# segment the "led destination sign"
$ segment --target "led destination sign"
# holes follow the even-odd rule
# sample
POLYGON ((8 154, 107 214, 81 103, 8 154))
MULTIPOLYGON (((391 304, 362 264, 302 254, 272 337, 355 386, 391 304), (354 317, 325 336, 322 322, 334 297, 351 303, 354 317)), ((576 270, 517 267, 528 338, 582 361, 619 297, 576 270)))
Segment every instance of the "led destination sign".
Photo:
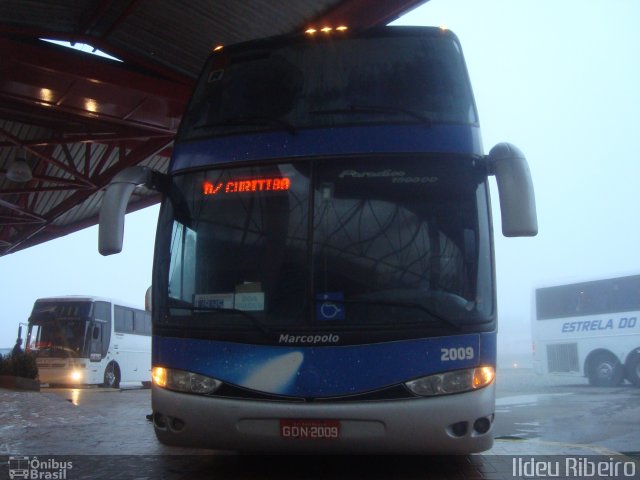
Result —
POLYGON ((232 180, 224 182, 220 182, 214 183, 206 180, 203 184, 203 194, 207 195, 226 194, 262 191, 285 191, 290 189, 291 182, 289 178, 283 177, 274 177, 270 178, 261 178, 246 180, 232 180))

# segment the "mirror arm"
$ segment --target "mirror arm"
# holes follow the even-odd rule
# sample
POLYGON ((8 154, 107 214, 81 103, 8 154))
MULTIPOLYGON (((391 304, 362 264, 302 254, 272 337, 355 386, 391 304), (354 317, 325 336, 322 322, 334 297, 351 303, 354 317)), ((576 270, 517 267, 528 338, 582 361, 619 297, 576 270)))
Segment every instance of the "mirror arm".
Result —
POLYGON ((106 189, 100 210, 99 219, 99 241, 98 250, 103 256, 121 252, 124 233, 124 222, 126 210, 129 200, 136 187, 144 185, 148 188, 161 191, 166 187, 166 176, 147 167, 137 166, 125 169, 116 174, 106 189))

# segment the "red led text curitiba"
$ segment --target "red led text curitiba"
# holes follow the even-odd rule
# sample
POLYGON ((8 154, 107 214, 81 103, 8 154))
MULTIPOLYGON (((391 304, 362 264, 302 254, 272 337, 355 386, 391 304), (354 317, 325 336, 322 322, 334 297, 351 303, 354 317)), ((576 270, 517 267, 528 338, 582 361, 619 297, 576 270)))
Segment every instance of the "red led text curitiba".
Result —
POLYGON ((230 180, 232 181, 213 183, 207 180, 203 184, 203 195, 215 195, 221 193, 226 193, 224 194, 262 191, 285 191, 290 189, 291 183, 289 178, 281 177, 283 178, 263 178, 247 180, 230 180))

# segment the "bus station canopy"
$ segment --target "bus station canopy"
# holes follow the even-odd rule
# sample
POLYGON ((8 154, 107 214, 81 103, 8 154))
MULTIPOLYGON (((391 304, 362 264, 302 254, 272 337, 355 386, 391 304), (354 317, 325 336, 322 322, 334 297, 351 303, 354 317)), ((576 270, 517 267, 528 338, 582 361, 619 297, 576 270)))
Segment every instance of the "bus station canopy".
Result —
MULTIPOLYGON (((167 168, 175 133, 196 78, 208 54, 218 45, 227 45, 247 40, 315 28, 346 26, 356 29, 385 24, 428 0, 190 0, 186 2, 171 0, 5 0, 0 3, 0 256, 33 246, 96 224, 104 188, 117 172, 132 165, 144 165, 163 171, 167 168), (117 59, 107 58, 68 48, 44 40, 53 40, 105 53, 117 59)), ((158 202, 158 196, 149 191, 136 193, 129 205, 130 212, 158 202)))

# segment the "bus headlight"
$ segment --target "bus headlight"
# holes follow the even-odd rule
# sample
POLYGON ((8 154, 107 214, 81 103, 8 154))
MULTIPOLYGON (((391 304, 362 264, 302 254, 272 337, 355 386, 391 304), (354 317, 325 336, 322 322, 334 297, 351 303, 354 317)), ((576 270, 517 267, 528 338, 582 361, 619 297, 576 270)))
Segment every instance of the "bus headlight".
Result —
POLYGON ((474 390, 485 387, 491 383, 495 377, 495 367, 485 366, 475 368, 460 370, 427 376, 404 383, 410 391, 417 395, 424 396, 430 396, 451 394, 474 390))
POLYGON ((70 375, 71 382, 72 381, 76 383, 80 382, 82 379, 82 372, 78 370, 73 370, 70 375))
POLYGON ((216 379, 195 373, 161 367, 154 367, 152 371, 152 378, 154 383, 160 387, 172 390, 189 393, 206 394, 211 393, 218 389, 223 383, 216 379))

